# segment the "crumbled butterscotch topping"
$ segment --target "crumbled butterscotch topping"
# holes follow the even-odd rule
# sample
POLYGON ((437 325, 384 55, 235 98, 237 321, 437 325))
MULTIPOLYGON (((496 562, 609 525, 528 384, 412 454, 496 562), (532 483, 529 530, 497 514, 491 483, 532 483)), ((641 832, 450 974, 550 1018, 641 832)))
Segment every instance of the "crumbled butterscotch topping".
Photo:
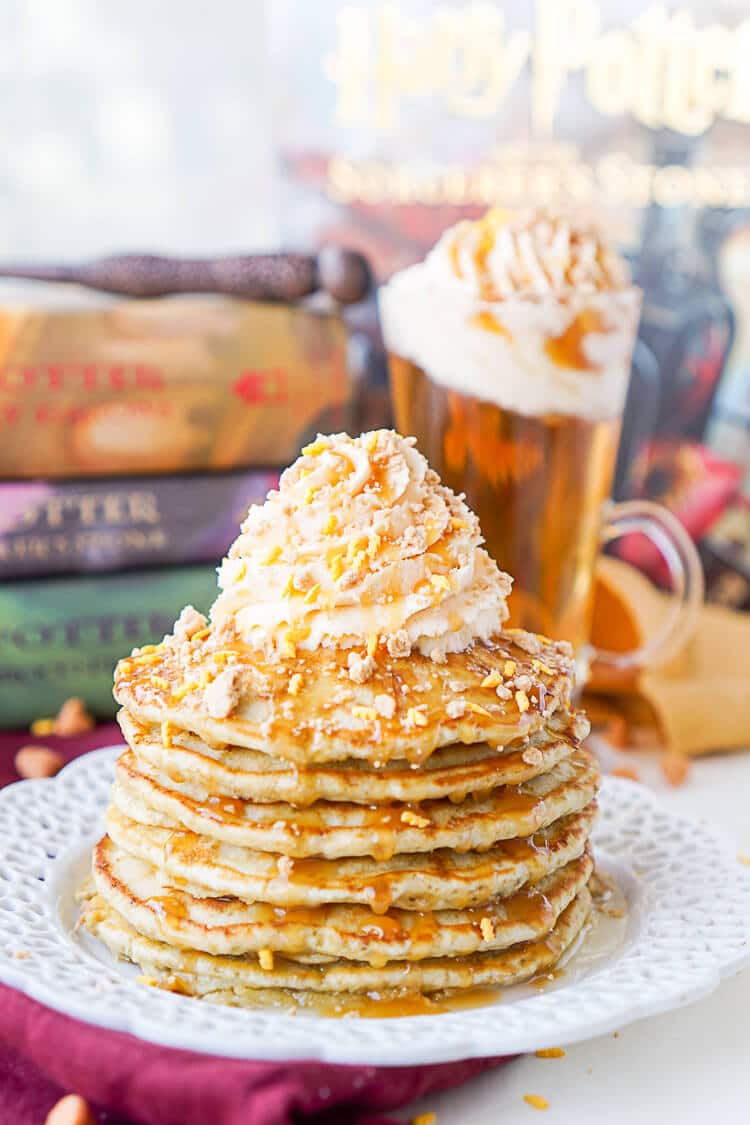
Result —
POLYGON ((550 1047, 552 1048, 540 1049, 535 1052, 536 1057, 541 1058, 557 1058, 564 1057, 566 1053, 565 1050, 559 1047, 550 1047))
POLYGON ((515 691, 515 700, 519 710, 522 714, 528 710, 530 706, 529 699, 525 691, 521 690, 515 691))
POLYGON ((204 702, 209 714, 213 718, 219 719, 228 717, 236 707, 242 697, 242 674, 239 666, 227 667, 204 691, 204 702))
POLYGON ((502 678, 500 674, 497 670, 493 670, 482 680, 481 685, 482 688, 493 688, 502 683, 502 678))
POLYGON ((410 524, 403 532, 399 543, 401 554, 403 558, 408 558, 420 555, 425 551, 427 544, 425 531, 423 527, 418 527, 410 524))
POLYGON ((380 716, 388 719, 392 718, 395 712, 396 702, 393 697, 382 692, 374 698, 373 703, 376 710, 380 716))
POLYGON ((371 656, 367 656, 363 657, 359 654, 355 652, 350 652, 347 658, 347 664, 349 677, 354 683, 363 684, 369 679, 373 672, 375 667, 375 662, 371 656))
POLYGON ((515 661, 511 660, 505 660, 503 667, 503 673, 505 677, 511 677, 515 674, 517 666, 515 661))
POLYGON ((449 580, 447 576, 439 574, 435 574, 430 577, 430 584, 433 590, 437 593, 442 591, 449 593, 453 591, 449 580))
POLYGON ((164 677, 156 675, 152 675, 150 678, 150 683, 158 689, 165 691, 170 690, 170 682, 164 677))
POLYGON ((180 640, 190 640, 207 627, 207 620, 205 616, 197 611, 193 606, 187 605, 181 612, 174 625, 173 632, 175 639, 180 640))
POLYGON ((352 707, 352 713, 355 717, 367 722, 371 722, 377 720, 377 711, 372 707, 356 705, 352 707))
POLYGON ((416 813, 408 809, 401 813, 401 821, 410 826, 417 828, 424 828, 430 825, 430 819, 416 813))
POLYGON ((282 553, 282 549, 280 545, 276 545, 271 548, 261 564, 265 566, 269 566, 278 561, 282 553))
POLYGON ((172 691, 172 697, 173 701, 179 702, 189 693, 197 689, 199 685, 196 681, 189 681, 175 687, 172 691))
POLYGON ((491 918, 487 917, 483 917, 480 922, 480 928, 483 940, 486 942, 490 942, 494 940, 495 936, 495 927, 491 918))
POLYGON ((153 651, 153 652, 145 653, 137 656, 131 657, 128 663, 133 666, 143 666, 159 662, 161 659, 161 653, 153 651))
POLYGON ((539 635, 535 634, 519 629, 508 629, 507 631, 512 637, 515 644, 524 651, 533 656, 538 656, 542 648, 542 641, 539 635))
POLYGON ((163 720, 160 726, 160 730, 162 744, 165 748, 169 748, 173 745, 172 740, 172 728, 169 720, 163 720))
POLYGON ((423 710, 417 707, 412 707, 407 710, 406 720, 409 725, 420 727, 425 727, 427 724, 427 717, 423 710))
POLYGON ((303 677, 301 673, 297 672, 290 677, 288 688, 289 694, 296 696, 299 692, 303 683, 303 677))
POLYGON ((480 705, 467 700, 465 704, 467 710, 475 714, 492 719, 492 713, 480 705))
POLYGON ((264 948, 258 951, 258 958, 261 969, 265 971, 272 971, 274 967, 274 955, 272 950, 268 948, 264 948))
POLYGON ((387 645, 386 645, 389 655, 394 658, 400 658, 409 656, 411 652, 411 645, 408 633, 404 630, 400 630, 395 633, 388 636, 387 645))

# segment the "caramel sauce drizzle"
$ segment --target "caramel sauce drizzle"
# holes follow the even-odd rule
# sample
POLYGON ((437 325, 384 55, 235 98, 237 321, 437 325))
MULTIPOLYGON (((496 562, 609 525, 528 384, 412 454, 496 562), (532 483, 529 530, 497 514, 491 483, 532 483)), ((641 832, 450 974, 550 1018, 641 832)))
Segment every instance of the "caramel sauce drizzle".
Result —
POLYGON ((560 367, 580 371, 601 372, 601 366, 590 359, 583 347, 586 336, 590 333, 605 333, 611 330, 606 319, 600 311, 595 309, 586 309, 577 314, 563 332, 558 337, 551 337, 546 341, 544 350, 550 359, 560 367))

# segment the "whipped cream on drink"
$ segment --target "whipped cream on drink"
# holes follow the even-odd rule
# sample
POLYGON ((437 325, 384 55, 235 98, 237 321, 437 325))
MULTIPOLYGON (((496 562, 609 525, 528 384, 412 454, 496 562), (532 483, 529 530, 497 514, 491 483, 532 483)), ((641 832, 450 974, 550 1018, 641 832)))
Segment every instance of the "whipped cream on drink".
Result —
POLYGON ((269 652, 385 644, 392 656, 407 656, 413 648, 438 660, 495 634, 508 616, 506 601, 512 583, 483 549, 479 523, 462 498, 443 485, 410 439, 383 429, 355 438, 340 434, 319 437, 282 476, 279 489, 270 493, 264 505, 252 508, 219 571, 220 594, 210 614, 215 624, 230 620, 242 642, 269 652))
POLYGON ((592 225, 578 224, 543 212, 491 210, 481 220, 461 222, 447 230, 425 260, 398 273, 379 292, 379 307, 387 350, 411 362, 439 384, 522 415, 567 414, 590 420, 614 418, 621 414, 629 376, 633 341, 640 307, 640 293, 630 282, 627 265, 592 225))

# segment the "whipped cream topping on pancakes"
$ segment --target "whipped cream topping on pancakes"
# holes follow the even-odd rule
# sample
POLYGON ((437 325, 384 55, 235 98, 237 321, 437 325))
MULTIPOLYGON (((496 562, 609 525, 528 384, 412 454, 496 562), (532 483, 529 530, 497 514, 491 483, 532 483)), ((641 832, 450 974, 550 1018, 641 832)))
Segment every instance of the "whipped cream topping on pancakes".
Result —
POLYGON ((377 644, 385 644, 391 656, 407 656, 414 648, 438 661, 498 632, 508 613, 506 601, 512 582, 485 552, 478 521, 461 498, 444 486, 410 439, 384 429, 352 439, 344 434, 320 436, 282 476, 279 490, 270 493, 264 505, 251 510, 218 573, 222 592, 210 612, 214 625, 231 622, 241 642, 271 654, 332 647, 365 649, 367 655, 351 652, 350 674, 365 679, 377 644))

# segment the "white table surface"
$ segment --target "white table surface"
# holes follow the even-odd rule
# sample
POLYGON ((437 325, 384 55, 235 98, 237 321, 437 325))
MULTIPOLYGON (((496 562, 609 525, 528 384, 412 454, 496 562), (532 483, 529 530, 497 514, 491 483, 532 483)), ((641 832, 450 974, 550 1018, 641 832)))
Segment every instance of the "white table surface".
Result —
MULTIPOLYGON (((419 1113, 435 1111, 439 1125, 514 1125, 537 1121, 546 1125, 723 1125, 750 1125, 750 969, 726 979, 713 995, 680 1010, 629 1025, 616 1036, 610 1034, 568 1048, 563 1058, 545 1060, 528 1055, 473 1080, 459 1089, 423 1099, 398 1115, 406 1122, 419 1113), (540 1094, 549 1101, 549 1109, 542 1113, 523 1102, 524 1094, 540 1094)), ((682 813, 719 822, 742 855, 750 855, 750 751, 743 754, 713 756, 695 762, 689 780, 680 788, 671 788, 661 780, 654 756, 632 753, 623 756, 662 797, 666 805, 682 813)))

